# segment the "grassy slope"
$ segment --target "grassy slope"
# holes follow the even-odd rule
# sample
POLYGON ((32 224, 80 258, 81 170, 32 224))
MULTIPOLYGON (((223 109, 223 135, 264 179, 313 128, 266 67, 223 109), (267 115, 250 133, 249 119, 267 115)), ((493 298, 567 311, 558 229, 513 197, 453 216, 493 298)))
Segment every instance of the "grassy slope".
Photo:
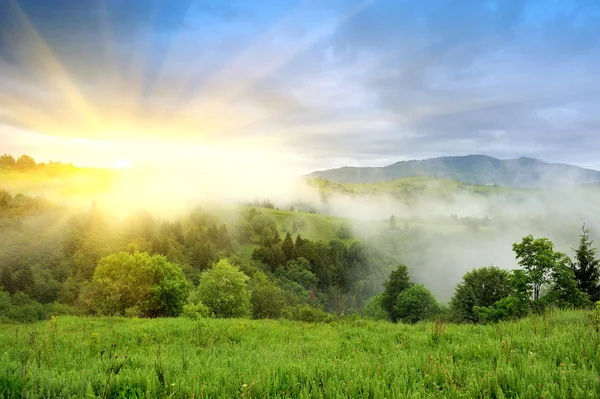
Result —
POLYGON ((444 397, 596 398, 600 396, 600 358, 597 354, 600 336, 587 325, 583 311, 570 311, 489 326, 420 324, 413 326, 367 321, 348 321, 326 325, 283 321, 155 319, 90 318, 60 317, 52 321, 32 325, 0 326, 0 381, 12 381, 13 386, 26 379, 29 397, 103 397, 109 386, 107 397, 157 397, 292 397, 296 398, 345 397, 359 398, 444 397), (107 370, 115 359, 110 347, 117 343, 118 363, 128 355, 126 363, 117 375, 107 370), (168 390, 164 391, 160 382, 161 375, 168 390), (101 359, 100 350, 106 351, 101 359))
POLYGON ((42 172, 36 173, 28 173, 0 168, 0 189, 4 189, 13 194, 22 194, 32 196, 45 196, 52 200, 67 195, 89 195, 101 192, 109 187, 111 181, 114 176, 114 172, 98 169, 83 169, 79 171, 60 176, 52 177, 46 175, 42 172))
POLYGON ((329 181, 324 179, 312 178, 307 180, 310 185, 317 187, 326 193, 341 193, 357 195, 371 195, 388 194, 400 199, 410 200, 417 196, 424 196, 436 198, 443 198, 455 194, 464 193, 468 193, 487 196, 497 194, 508 194, 525 193, 532 189, 501 186, 482 185, 466 183, 455 180, 418 176, 399 179, 373 183, 351 184, 342 184, 329 181))

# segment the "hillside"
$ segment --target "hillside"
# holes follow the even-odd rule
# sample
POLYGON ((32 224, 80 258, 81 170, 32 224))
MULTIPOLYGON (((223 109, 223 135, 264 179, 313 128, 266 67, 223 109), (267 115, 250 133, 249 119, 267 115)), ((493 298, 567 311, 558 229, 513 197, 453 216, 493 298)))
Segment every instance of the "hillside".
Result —
POLYGON ((313 172, 307 177, 319 177, 339 183, 370 183, 390 180, 413 176, 425 176, 479 184, 513 186, 528 186, 583 183, 600 181, 600 172, 571 165, 546 163, 535 159, 522 157, 515 159, 502 160, 483 155, 469 155, 465 156, 444 157, 421 160, 402 161, 383 167, 345 167, 313 172))
POLYGON ((532 188, 516 187, 467 183, 456 180, 423 176, 412 176, 402 178, 366 183, 339 183, 319 177, 306 179, 309 185, 316 188, 324 195, 329 195, 334 193, 358 196, 387 194, 401 200, 408 201, 419 198, 433 198, 442 199, 458 193, 466 193, 485 196, 497 194, 506 194, 527 193, 536 190, 532 188))

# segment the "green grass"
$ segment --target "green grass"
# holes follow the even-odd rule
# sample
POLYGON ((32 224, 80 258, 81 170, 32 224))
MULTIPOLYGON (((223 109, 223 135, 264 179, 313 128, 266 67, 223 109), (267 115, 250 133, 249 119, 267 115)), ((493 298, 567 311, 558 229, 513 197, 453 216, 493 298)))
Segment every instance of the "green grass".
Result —
POLYGON ((500 186, 485 185, 466 183, 455 180, 420 176, 414 176, 393 180, 371 183, 341 184, 318 178, 308 179, 308 183, 318 188, 326 193, 340 193, 352 195, 377 195, 386 194, 409 202, 422 197, 435 198, 448 198, 455 194, 467 193, 487 196, 499 194, 510 194, 527 193, 532 189, 500 186))
POLYGON ((347 321, 329 324, 308 324, 286 321, 154 319, 90 318, 64 317, 33 325, 0 325, 0 387, 6 398, 10 389, 23 397, 37 398, 146 397, 175 397, 336 398, 488 398, 596 398, 600 397, 600 359, 598 355, 600 336, 586 322, 585 313, 569 311, 493 325, 446 325, 427 323, 411 326, 369 321, 347 321))

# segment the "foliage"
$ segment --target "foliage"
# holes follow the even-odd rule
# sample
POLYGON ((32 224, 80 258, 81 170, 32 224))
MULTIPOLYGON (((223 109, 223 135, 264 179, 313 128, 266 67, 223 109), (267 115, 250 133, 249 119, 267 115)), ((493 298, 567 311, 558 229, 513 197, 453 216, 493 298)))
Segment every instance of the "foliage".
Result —
POLYGON ((600 333, 600 301, 597 301, 595 305, 591 312, 587 315, 591 326, 596 333, 600 333))
POLYGON ((3 168, 8 169, 14 166, 16 161, 14 157, 11 155, 6 153, 0 156, 0 168, 3 168))
POLYGON ((286 265, 285 276, 289 279, 301 285, 307 289, 313 287, 317 284, 318 280, 314 273, 310 272, 311 267, 310 263, 305 258, 301 257, 296 259, 288 261, 286 265))
POLYGON ((573 269, 569 268, 570 260, 565 257, 562 260, 558 261, 554 268, 552 275, 552 284, 549 292, 544 298, 546 302, 561 307, 574 307, 578 308, 586 306, 590 304, 590 300, 588 294, 579 290, 573 269))
POLYGON ((276 231, 277 227, 274 219, 266 215, 258 214, 252 218, 251 223, 254 233, 259 236, 263 234, 265 228, 269 228, 272 231, 276 231))
POLYGON ((383 298, 382 294, 379 294, 369 299, 365 305, 364 310, 364 315, 374 320, 382 321, 385 320, 389 320, 389 316, 385 309, 383 308, 382 303, 382 298, 383 298))
POLYGON ((189 285, 182 272, 180 267, 171 263, 163 256, 137 252, 132 254, 125 252, 119 252, 100 259, 91 282, 86 288, 85 307, 93 313, 104 315, 138 315, 144 317, 177 316, 181 313, 189 292, 189 285))
POLYGON ((533 301, 539 299, 541 287, 551 281, 551 275, 556 263, 557 253, 554 252, 554 244, 546 238, 534 239, 532 235, 525 236, 521 243, 513 243, 513 249, 519 264, 527 274, 533 289, 533 301))
POLYGON ((597 258, 597 249, 592 247, 593 242, 589 236, 589 231, 583 224, 579 247, 575 251, 575 260, 571 265, 577 285, 579 290, 589 295, 590 299, 595 302, 600 300, 600 259, 597 258))
POLYGON ((204 318, 210 317, 210 309, 205 305, 201 301, 195 304, 191 303, 184 305, 183 310, 181 316, 192 319, 196 320, 204 318))
POLYGON ((307 304, 303 304, 287 310, 284 314, 285 318, 304 322, 309 323, 317 323, 330 322, 334 320, 334 317, 330 314, 317 307, 312 306, 307 304))
POLYGON ((485 323, 494 323, 505 320, 513 320, 525 316, 527 313, 527 308, 524 307, 522 302, 516 296, 509 296, 498 301, 492 305, 486 307, 474 306, 473 310, 477 316, 478 321, 485 323))
POLYGON ((472 270, 464 275, 461 283, 456 286, 455 293, 450 302, 451 307, 453 311, 455 319, 460 322, 478 322, 478 316, 473 307, 486 307, 491 306, 498 301, 511 295, 513 291, 507 271, 494 266, 490 266, 472 270))
POLYGON ((401 264, 395 270, 391 272, 388 279, 384 284, 384 290, 382 294, 381 302, 382 306, 386 311, 393 322, 397 322, 401 317, 396 308, 397 299, 398 295, 412 286, 413 286, 408 273, 408 266, 401 264))
POLYGON ((217 317, 227 318, 228 317, 244 317, 251 315, 250 296, 250 291, 248 285, 249 277, 242 272, 236 267, 231 265, 227 259, 222 259, 210 270, 203 272, 197 290, 198 297, 211 311, 217 317))
POLYGON ((430 291, 420 284, 416 284, 399 293, 396 299, 394 309, 396 317, 401 321, 405 323, 415 323, 422 320, 427 320, 433 317, 438 311, 438 305, 436 300, 430 291))
POLYGON ((344 240, 345 239, 349 239, 353 236, 351 228, 346 224, 342 224, 338 229, 336 233, 337 238, 344 240))
POLYGON ((252 316, 256 319, 268 318, 275 319, 279 317, 285 304, 284 294, 282 290, 274 284, 269 281, 264 273, 257 273, 252 280, 251 289, 251 295, 250 302, 252 310, 252 316))

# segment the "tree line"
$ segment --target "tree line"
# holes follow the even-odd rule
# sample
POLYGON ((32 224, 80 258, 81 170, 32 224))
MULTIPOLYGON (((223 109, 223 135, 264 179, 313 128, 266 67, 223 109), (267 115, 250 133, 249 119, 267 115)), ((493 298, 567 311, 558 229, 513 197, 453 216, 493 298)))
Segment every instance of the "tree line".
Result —
POLYGON ((325 312, 360 311, 365 300, 378 291, 378 283, 387 275, 391 261, 376 251, 357 241, 347 245, 338 239, 330 242, 312 241, 298 234, 281 237, 275 219, 255 208, 249 208, 241 213, 237 223, 224 223, 200 207, 177 220, 161 220, 144 211, 135 212, 123 220, 111 217, 94 204, 85 212, 72 213, 68 209, 53 205, 45 200, 0 191, 0 239, 4 243, 0 256, 1 315, 10 320, 31 321, 48 317, 57 312, 81 314, 124 315, 150 317, 209 312, 218 316, 237 314, 210 305, 210 301, 198 293, 211 291, 201 288, 213 273, 223 273, 231 268, 244 275, 244 286, 251 305, 243 315, 253 317, 328 318, 325 312), (250 247, 252 254, 245 255, 250 247))
POLYGON ((514 243, 512 248, 520 268, 510 271, 494 266, 482 267, 466 273, 456 288, 449 307, 439 305, 429 290, 410 281, 407 265, 399 265, 390 275, 384 284, 384 291, 372 299, 365 309, 370 316, 393 321, 414 322, 425 319, 440 318, 450 321, 462 323, 486 323, 523 317, 533 312, 541 312, 550 307, 569 308, 585 308, 600 300, 600 263, 588 230, 584 224, 578 248, 574 249, 574 260, 561 252, 555 250, 554 244, 548 238, 535 238, 531 235, 524 237, 521 242, 514 243))
MULTIPOLYGON (((145 211, 135 212, 125 219, 114 218, 93 204, 87 211, 75 213, 40 199, 0 191, 0 241, 4 244, 0 254, 0 318, 5 321, 32 321, 63 313, 149 317, 161 316, 284 318, 309 321, 326 321, 341 313, 363 313, 374 318, 410 323, 435 318, 458 322, 490 322, 519 317, 551 307, 584 307, 600 298, 598 286, 599 264, 589 231, 584 227, 573 259, 556 250, 549 239, 526 236, 512 247, 520 267, 510 272, 493 266, 476 269, 466 274, 458 285, 449 306, 440 305, 426 287, 410 280, 411 269, 369 242, 351 238, 351 234, 328 241, 311 240, 292 230, 282 236, 275 220, 266 212, 253 208, 244 209, 235 223, 225 223, 200 207, 175 220, 162 220, 145 211)), ((402 228, 402 238, 419 232, 402 228)))

